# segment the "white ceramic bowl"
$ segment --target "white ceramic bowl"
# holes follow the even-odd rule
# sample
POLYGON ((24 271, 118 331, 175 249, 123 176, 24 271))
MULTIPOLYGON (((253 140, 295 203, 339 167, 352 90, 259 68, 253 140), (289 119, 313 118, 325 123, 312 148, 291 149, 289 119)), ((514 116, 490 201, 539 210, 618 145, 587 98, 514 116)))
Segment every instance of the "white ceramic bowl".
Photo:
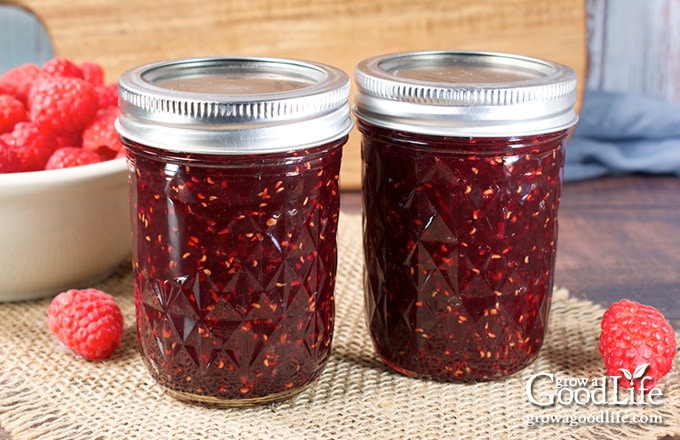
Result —
POLYGON ((48 297, 71 288, 84 288, 112 273, 130 254, 130 230, 126 159, 115 159, 106 162, 63 169, 20 173, 0 174, 0 302, 27 300, 48 297))

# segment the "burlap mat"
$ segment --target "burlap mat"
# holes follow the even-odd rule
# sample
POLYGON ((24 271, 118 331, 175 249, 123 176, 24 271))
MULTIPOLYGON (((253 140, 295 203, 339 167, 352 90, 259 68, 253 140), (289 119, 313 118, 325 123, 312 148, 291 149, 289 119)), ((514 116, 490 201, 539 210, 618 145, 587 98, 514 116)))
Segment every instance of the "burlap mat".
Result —
MULTIPOLYGON (((529 402, 526 387, 530 377, 541 372, 565 378, 600 378, 606 373, 596 347, 602 308, 570 297, 565 289, 555 292, 548 337, 537 361, 520 373, 506 380, 472 385, 439 383, 403 377, 384 368, 374 355, 364 320, 362 288, 361 217, 342 213, 339 234, 340 260, 336 295, 337 315, 333 354, 320 380, 293 400, 269 406, 244 409, 211 409, 186 405, 167 396, 149 377, 136 350, 131 273, 126 264, 98 286, 117 296, 127 322, 122 346, 110 361, 96 363, 84 361, 58 350, 44 320, 49 300, 0 305, 0 425, 15 439, 225 439, 229 438, 366 439, 545 438, 626 438, 655 439, 664 435, 680 434, 680 379, 677 358, 673 371, 659 387, 664 394, 658 405, 630 405, 562 404, 541 408, 529 402), (625 414, 648 423, 622 423, 625 414), (572 427, 566 420, 580 417, 585 423, 572 427), (529 428, 530 417, 545 418, 540 424, 529 428), (601 421, 606 410, 608 421, 601 421)), ((555 388, 545 379, 535 389, 541 400, 555 388)))

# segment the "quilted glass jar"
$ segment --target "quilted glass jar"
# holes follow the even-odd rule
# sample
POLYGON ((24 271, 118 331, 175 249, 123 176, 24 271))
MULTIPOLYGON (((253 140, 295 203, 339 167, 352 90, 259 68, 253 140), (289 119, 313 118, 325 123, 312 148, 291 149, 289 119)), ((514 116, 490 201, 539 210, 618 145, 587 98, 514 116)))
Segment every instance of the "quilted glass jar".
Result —
POLYGON ((320 375, 329 357, 334 327, 334 290, 337 260, 336 236, 339 207, 338 180, 342 148, 353 125, 348 102, 349 80, 346 74, 328 65, 292 60, 252 58, 211 58, 174 60, 141 66, 124 73, 119 80, 121 115, 116 124, 127 151, 129 169, 136 323, 142 359, 153 377, 174 397, 190 402, 218 406, 240 406, 284 400, 300 392, 320 375))
POLYGON ((377 352, 386 365, 406 375, 449 381, 477 381, 504 377, 525 367, 535 359, 543 342, 550 309, 558 230, 557 218, 566 140, 578 117, 575 112, 576 76, 571 68, 551 62, 508 54, 468 52, 416 52, 379 56, 359 62, 355 74, 357 87, 355 112, 362 137, 366 320, 377 352))

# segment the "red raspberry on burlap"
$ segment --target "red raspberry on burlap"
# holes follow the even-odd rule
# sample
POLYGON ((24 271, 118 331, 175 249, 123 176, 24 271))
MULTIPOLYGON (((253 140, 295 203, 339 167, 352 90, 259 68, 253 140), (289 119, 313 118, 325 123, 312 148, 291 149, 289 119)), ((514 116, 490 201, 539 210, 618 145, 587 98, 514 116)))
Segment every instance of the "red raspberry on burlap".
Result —
POLYGON ((658 381, 671 370, 672 363, 677 351, 674 331, 659 310, 651 306, 624 299, 611 305, 604 314, 601 323, 601 334, 598 348, 604 359, 608 376, 619 377, 618 381, 621 386, 638 390, 643 387, 648 390, 654 387, 658 381))
POLYGON ((89 360, 101 360, 110 357, 119 346, 123 335, 124 323, 123 315, 113 296, 100 290, 91 288, 87 289, 72 289, 61 293, 52 299, 47 311, 47 324, 49 328, 63 345, 78 355, 89 360))

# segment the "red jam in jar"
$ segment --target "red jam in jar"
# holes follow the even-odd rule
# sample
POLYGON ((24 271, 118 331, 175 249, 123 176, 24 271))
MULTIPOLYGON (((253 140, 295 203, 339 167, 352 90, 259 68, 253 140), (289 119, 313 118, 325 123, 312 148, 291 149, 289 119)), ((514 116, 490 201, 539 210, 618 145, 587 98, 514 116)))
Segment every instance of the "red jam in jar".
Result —
POLYGON ((143 66, 127 72, 120 79, 121 111, 118 128, 128 153, 130 184, 136 322, 141 356, 152 377, 172 395, 184 401, 215 406, 241 406, 279 401, 297 394, 319 377, 329 358, 334 328, 334 291, 337 260, 336 234, 339 211, 338 180, 342 151, 352 124, 348 104, 348 77, 330 66, 297 61, 229 58, 180 60, 143 66))
POLYGON ((566 141, 577 117, 573 109, 575 98, 575 73, 567 67, 544 61, 511 55, 465 52, 417 52, 370 58, 357 65, 356 79, 358 87, 355 110, 362 135, 366 320, 377 352, 385 364, 404 375, 450 381, 478 381, 504 377, 524 368, 536 358, 544 338, 550 309, 557 240, 557 218, 566 141))

